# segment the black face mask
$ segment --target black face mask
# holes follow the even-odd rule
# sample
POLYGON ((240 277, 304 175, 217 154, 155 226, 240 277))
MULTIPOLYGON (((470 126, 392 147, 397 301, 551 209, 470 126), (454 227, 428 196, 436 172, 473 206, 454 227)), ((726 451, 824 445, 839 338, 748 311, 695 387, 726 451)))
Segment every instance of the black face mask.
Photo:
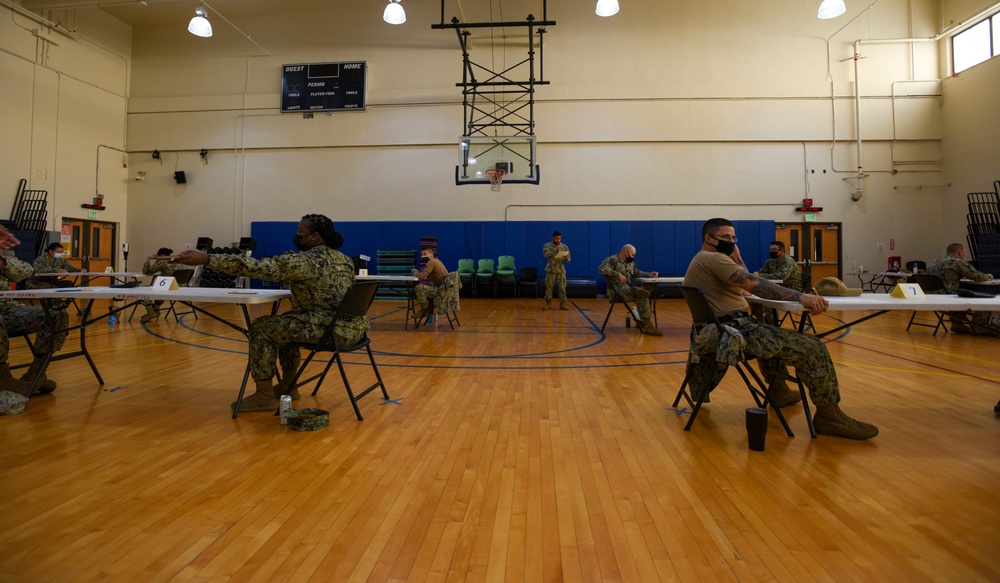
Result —
POLYGON ((716 239, 717 243, 715 247, 717 251, 724 254, 728 256, 733 254, 736 248, 736 243, 719 239, 716 239))
POLYGON ((773 259, 779 258, 778 257, 778 252, 771 251, 770 253, 769 251, 769 257, 773 259))
POLYGON ((296 234, 293 238, 292 242, 293 242, 294 247, 300 251, 305 251, 310 248, 302 243, 303 235, 296 234))
POLYGON ((634 256, 628 256, 624 258, 624 262, 627 263, 633 263, 634 261, 634 256))

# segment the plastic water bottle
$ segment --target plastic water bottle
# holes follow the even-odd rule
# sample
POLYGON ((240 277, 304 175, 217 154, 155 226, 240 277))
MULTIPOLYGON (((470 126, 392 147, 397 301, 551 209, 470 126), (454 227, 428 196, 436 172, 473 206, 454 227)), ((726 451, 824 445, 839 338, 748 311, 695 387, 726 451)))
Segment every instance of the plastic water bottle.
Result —
POLYGON ((117 317, 116 314, 112 313, 113 314, 110 314, 108 319, 109 327, 113 330, 115 329, 117 321, 117 317))

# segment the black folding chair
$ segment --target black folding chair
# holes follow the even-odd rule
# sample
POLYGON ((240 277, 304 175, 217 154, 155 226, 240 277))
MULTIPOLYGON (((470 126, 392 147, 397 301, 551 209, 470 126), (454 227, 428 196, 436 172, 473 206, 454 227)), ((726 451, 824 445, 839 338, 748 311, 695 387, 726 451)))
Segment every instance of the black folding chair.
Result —
POLYGON ((523 267, 520 271, 518 279, 517 294, 520 297, 522 290, 526 288, 532 290, 534 296, 537 300, 538 294, 538 272, 536 268, 532 267, 523 267))
MULTIPOLYGON (((914 283, 918 284, 925 293, 933 293, 946 292, 946 288, 940 278, 934 275, 918 273, 910 276, 910 280, 914 283)), ((944 312, 934 311, 936 322, 931 324, 919 322, 914 320, 918 312, 915 310, 912 314, 906 329, 908 332, 913 325, 935 328, 932 336, 936 336, 938 329, 943 328, 947 333, 948 329, 944 322, 944 312)))
POLYGON ((311 395, 316 395, 333 363, 337 363, 346 391, 359 421, 364 420, 356 402, 375 389, 380 388, 384 399, 389 400, 387 392, 370 347, 370 339, 366 333, 358 342, 350 345, 338 345, 335 333, 337 320, 366 316, 378 288, 378 281, 362 281, 354 284, 349 288, 340 303, 335 317, 321 340, 316 343, 296 343, 297 348, 308 350, 309 354, 305 358, 288 386, 297 388, 318 379, 311 395), (362 349, 366 350, 377 381, 356 395, 352 389, 342 361, 342 354, 358 351, 362 349), (304 380, 300 379, 307 366, 311 363, 316 354, 322 352, 328 352, 333 354, 323 371, 304 380))
POLYGON ((607 284, 607 298, 610 304, 606 317, 601 328, 601 332, 603 333, 610 318, 616 304, 624 305, 627 311, 626 321, 626 327, 630 327, 630 319, 634 319, 636 323, 636 328, 641 329, 643 323, 638 314, 637 309, 624 300, 616 293, 610 281, 605 277, 607 284))
MULTIPOLYGON (((175 308, 176 301, 170 301, 166 306, 161 305, 155 307, 156 311, 161 312, 165 312, 164 321, 168 319, 171 313, 174 315, 175 320, 179 322, 179 316, 184 315, 193 314, 196 320, 198 317, 197 311, 192 308, 187 311, 177 312, 175 308)), ((175 271, 173 276, 177 284, 182 287, 187 286, 190 282, 196 270, 194 269, 180 269, 175 271)), ((141 302, 136 302, 133 306, 127 321, 131 322, 141 302)))
POLYGON ((456 324, 461 325, 457 313, 460 309, 459 291, 463 286, 459 272, 449 272, 441 285, 437 287, 436 295, 430 299, 431 310, 422 318, 415 318, 415 329, 419 328, 422 322, 425 326, 435 313, 439 317, 443 316, 447 318, 450 327, 453 331, 456 324))
MULTIPOLYGON (((680 286, 693 319, 692 338, 698 327, 715 326, 721 339, 723 332, 723 327, 717 316, 712 310, 704 294, 699 288, 691 286, 680 286)), ((684 429, 689 432, 712 387, 700 387, 697 395, 688 390, 694 363, 689 352, 686 368, 686 374, 673 404, 675 409, 683 397, 692 408, 692 413, 684 429)), ((735 367, 759 407, 766 407, 771 399, 769 389, 760 376, 750 365, 752 357, 728 366, 735 367)), ((811 435, 814 439, 816 435, 804 385, 798 377, 788 375, 788 379, 797 382, 807 423, 811 435)), ((773 407, 775 413, 789 437, 795 437, 779 408, 773 407)))

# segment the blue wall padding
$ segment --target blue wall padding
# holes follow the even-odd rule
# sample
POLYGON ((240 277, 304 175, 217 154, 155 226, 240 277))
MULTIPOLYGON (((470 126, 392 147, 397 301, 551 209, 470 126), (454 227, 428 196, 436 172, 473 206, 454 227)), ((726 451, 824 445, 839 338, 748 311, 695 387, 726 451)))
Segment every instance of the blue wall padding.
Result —
MULTIPOLYGON (((470 258, 477 262, 482 258, 496 259, 501 255, 514 255, 517 268, 531 266, 543 272, 545 264, 541 252, 543 244, 550 240, 552 232, 558 230, 571 251, 571 262, 567 264, 567 276, 571 278, 592 278, 597 280, 599 293, 605 293, 604 279, 597 272, 598 265, 607 257, 617 253, 624 244, 631 243, 637 248, 637 263, 643 271, 656 271, 665 276, 683 275, 693 255, 700 249, 702 221, 552 221, 389 222, 372 221, 368 222, 335 222, 336 229, 344 235, 345 243, 341 249, 346 255, 365 254, 373 258, 369 269, 376 274, 377 250, 419 249, 420 239, 426 236, 438 237, 439 256, 449 270, 455 270, 459 259, 470 258)), ((775 237, 775 222, 770 220, 735 220, 741 254, 750 271, 757 271, 766 259, 770 242, 775 237)), ((251 223, 251 236, 258 241, 256 257, 277 255, 293 249, 292 242, 298 222, 265 222, 251 223)))

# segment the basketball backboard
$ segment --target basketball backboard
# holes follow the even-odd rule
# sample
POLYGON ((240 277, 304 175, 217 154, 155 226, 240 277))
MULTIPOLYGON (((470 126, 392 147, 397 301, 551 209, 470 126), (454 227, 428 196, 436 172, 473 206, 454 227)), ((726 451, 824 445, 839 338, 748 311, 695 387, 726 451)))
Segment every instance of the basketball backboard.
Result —
POLYGON ((507 171, 503 179, 503 184, 539 184, 539 170, 536 159, 535 136, 524 136, 506 137, 462 136, 459 145, 459 163, 456 169, 456 184, 491 184, 490 177, 485 172, 489 169, 502 168, 507 171))

